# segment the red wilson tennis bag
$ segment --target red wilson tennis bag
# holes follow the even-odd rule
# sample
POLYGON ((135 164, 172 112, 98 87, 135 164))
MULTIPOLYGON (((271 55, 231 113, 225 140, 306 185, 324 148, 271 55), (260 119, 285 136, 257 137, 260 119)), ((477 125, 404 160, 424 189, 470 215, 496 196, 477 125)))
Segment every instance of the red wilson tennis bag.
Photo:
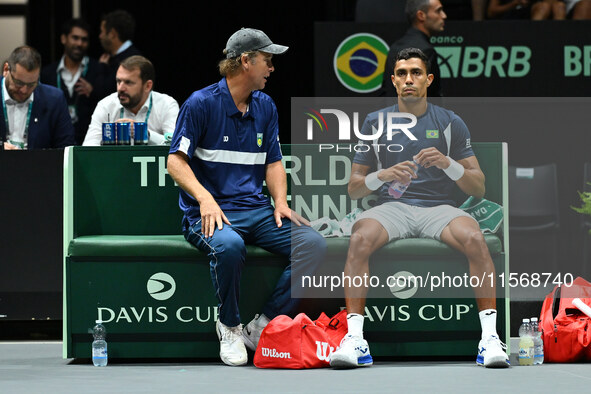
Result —
POLYGON ((282 368, 295 369, 328 367, 330 354, 337 348, 341 340, 348 331, 345 309, 331 318, 322 313, 316 321, 312 321, 306 314, 301 313, 293 319, 284 315, 277 316, 264 329, 254 356, 254 365, 259 368, 282 368))
POLYGON ((591 306, 591 283, 578 276, 571 286, 556 286, 552 292, 546 296, 541 310, 540 323, 543 332, 542 336, 544 344, 544 362, 568 362, 591 361, 591 319, 571 303, 576 298, 581 299, 586 305, 591 306))

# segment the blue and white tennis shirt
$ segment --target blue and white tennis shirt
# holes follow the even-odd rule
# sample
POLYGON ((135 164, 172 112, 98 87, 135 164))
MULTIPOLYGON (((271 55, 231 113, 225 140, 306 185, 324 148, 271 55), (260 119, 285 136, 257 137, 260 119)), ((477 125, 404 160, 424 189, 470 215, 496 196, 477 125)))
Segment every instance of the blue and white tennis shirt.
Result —
MULTIPOLYGON (((429 103, 426 112, 417 118, 417 124, 408 130, 417 140, 411 140, 404 132, 394 130, 392 140, 387 140, 386 123, 388 113, 400 112, 397 104, 372 113, 367 116, 362 127, 361 133, 365 135, 375 134, 374 128, 379 130, 380 112, 383 117, 383 133, 376 143, 372 141, 362 141, 373 147, 365 152, 357 152, 354 157, 354 163, 370 166, 370 172, 390 167, 404 161, 412 161, 413 156, 426 148, 435 147, 443 154, 452 158, 457 161, 474 155, 471 145, 469 131, 462 119, 453 112, 433 104, 429 103)), ((398 201, 411 205, 425 207, 431 207, 445 204, 457 205, 452 198, 452 194, 455 182, 450 179, 443 171, 435 167, 425 168, 421 167, 417 174, 418 178, 413 180, 403 195, 397 200, 388 194, 389 183, 385 183, 378 191, 379 196, 378 204, 391 201, 398 201)), ((408 118, 402 117, 393 119, 394 124, 410 123, 408 118)))
MULTIPOLYGON (((245 116, 238 110, 228 89, 226 79, 222 78, 219 82, 193 93, 181 107, 169 153, 180 151, 189 156, 189 164, 199 182, 210 192, 222 210, 228 212, 254 209, 270 205, 270 201, 262 192, 263 181, 265 177, 265 165, 281 160, 282 156, 278 136, 278 118, 275 104, 269 96, 259 91, 254 91, 245 116)), ((200 219, 199 203, 191 196, 180 188, 179 205, 191 225, 200 219)))

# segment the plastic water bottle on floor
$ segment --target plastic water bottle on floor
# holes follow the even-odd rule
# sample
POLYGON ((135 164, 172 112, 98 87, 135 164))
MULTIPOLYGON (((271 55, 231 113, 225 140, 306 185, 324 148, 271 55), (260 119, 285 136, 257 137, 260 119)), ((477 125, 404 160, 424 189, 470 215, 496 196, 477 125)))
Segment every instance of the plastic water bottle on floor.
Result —
POLYGON ((103 325, 101 320, 96 320, 96 324, 93 329, 94 340, 92 343, 92 359, 94 366, 102 367, 106 366, 108 362, 108 358, 106 336, 106 330, 103 325))
MULTIPOLYGON (((392 181, 389 186, 388 191, 389 195, 396 199, 400 198, 404 193, 410 184, 412 180, 406 183, 403 183, 399 181, 392 181)), ((416 170, 415 173, 418 174, 418 172, 421 166, 413 160, 413 162, 416 166, 416 170)))
POLYGON ((542 337, 541 338, 542 333, 539 329, 537 317, 531 317, 531 326, 534 345, 534 365, 541 365, 544 360, 544 347, 542 337))
POLYGON ((519 344, 519 350, 518 357, 519 365, 533 365, 534 351, 534 346, 529 319, 523 319, 522 324, 519 329, 519 335, 520 339, 519 344))

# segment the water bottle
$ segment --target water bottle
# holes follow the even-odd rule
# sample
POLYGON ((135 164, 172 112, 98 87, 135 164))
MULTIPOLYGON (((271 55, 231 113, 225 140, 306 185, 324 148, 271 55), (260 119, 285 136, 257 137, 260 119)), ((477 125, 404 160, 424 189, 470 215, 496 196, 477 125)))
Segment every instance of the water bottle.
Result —
POLYGON ((534 365, 542 365, 544 358, 544 349, 542 337, 542 333, 539 329, 538 321, 537 317, 531 317, 531 323, 532 331, 534 346, 534 365))
POLYGON ((93 334, 94 340, 92 343, 92 359, 94 366, 103 367, 107 365, 108 359, 107 347, 106 338, 106 329, 102 324, 102 320, 96 320, 96 324, 93 329, 93 334))
POLYGON ((519 329, 519 335, 520 339, 519 344, 519 352, 518 357, 519 365, 533 365, 534 350, 534 346, 529 319, 523 319, 522 324, 519 329))
MULTIPOLYGON (((399 181, 392 181, 389 186, 388 191, 389 195, 396 199, 400 198, 404 193, 410 184, 411 181, 407 182, 408 183, 403 183, 399 181)), ((419 173, 418 172, 421 166, 413 160, 413 162, 417 167, 415 173, 419 173)))

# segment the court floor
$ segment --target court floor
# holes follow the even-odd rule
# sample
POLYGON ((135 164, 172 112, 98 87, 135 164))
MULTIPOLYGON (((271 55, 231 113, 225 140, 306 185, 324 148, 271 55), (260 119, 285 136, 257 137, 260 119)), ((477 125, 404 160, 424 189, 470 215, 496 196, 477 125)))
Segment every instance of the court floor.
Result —
MULTIPOLYGON (((232 392, 251 393, 393 393, 499 393, 506 392, 557 393, 584 393, 591 385, 591 364, 545 364, 541 366, 525 367, 517 366, 515 354, 510 355, 513 366, 509 369, 491 370, 476 366, 472 361, 376 362, 373 367, 350 370, 317 369, 313 370, 265 370, 256 368, 251 363, 244 367, 228 367, 217 361, 201 362, 171 362, 113 363, 102 369, 91 365, 88 360, 72 360, 62 359, 62 342, 0 342, 0 392, 4 394, 23 393, 220 393, 232 392)), ((512 349, 517 349, 517 343, 512 339, 512 349)))

